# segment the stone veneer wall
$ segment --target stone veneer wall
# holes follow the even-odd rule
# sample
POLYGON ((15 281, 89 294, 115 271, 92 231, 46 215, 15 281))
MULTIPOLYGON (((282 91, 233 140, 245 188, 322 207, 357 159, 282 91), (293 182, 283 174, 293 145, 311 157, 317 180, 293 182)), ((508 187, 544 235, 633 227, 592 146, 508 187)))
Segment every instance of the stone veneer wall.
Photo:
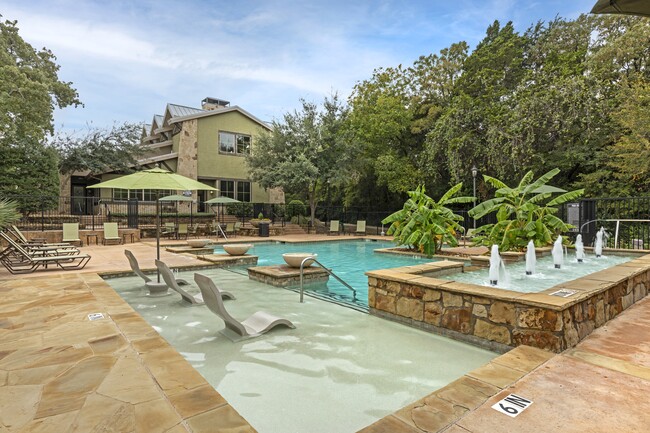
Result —
POLYGON ((505 351, 515 346, 527 345, 558 352, 574 346, 593 331, 648 294, 650 286, 650 254, 625 263, 552 288, 539 293, 522 293, 433 278, 444 273, 461 271, 458 263, 448 261, 436 262, 430 264, 369 272, 369 307, 372 314, 476 344, 498 351, 505 351), (567 298, 557 297, 550 294, 561 289, 576 290, 575 294, 567 298))

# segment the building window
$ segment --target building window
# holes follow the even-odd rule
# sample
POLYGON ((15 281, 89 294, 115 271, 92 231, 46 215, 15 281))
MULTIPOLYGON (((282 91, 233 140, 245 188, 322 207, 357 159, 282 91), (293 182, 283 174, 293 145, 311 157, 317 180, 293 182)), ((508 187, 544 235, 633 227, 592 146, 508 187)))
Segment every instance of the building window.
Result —
POLYGON ((236 199, 243 202, 250 202, 251 200, 251 183, 249 182, 240 181, 238 182, 237 183, 237 195, 236 199))
POLYGON ((114 188, 112 194, 112 199, 115 200, 128 200, 129 196, 129 190, 125 189, 120 189, 114 188))
POLYGON ((142 201, 155 201, 157 197, 162 197, 167 196, 172 194, 172 190, 137 190, 117 189, 113 189, 113 194, 112 196, 113 200, 120 201, 118 200, 125 201, 131 199, 136 199, 142 201))
POLYGON ((250 136, 242 135, 238 135, 236 136, 237 148, 237 153, 239 154, 246 155, 250 154, 251 142, 251 138, 250 136))
POLYGON ((251 136, 248 135, 238 134, 227 132, 219 132, 219 150, 221 153, 245 155, 250 154, 251 144, 251 136))
POLYGON ((221 179, 219 188, 220 190, 220 195, 224 197, 235 198, 235 196, 234 181, 230 180, 222 180, 221 179))

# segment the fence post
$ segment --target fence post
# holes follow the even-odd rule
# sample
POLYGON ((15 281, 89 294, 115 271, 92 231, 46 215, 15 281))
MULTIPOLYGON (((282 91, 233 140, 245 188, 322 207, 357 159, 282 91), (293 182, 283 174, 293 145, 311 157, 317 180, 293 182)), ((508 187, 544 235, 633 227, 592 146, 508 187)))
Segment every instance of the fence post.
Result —
POLYGON ((41 196, 41 231, 44 231, 44 198, 45 197, 41 196))

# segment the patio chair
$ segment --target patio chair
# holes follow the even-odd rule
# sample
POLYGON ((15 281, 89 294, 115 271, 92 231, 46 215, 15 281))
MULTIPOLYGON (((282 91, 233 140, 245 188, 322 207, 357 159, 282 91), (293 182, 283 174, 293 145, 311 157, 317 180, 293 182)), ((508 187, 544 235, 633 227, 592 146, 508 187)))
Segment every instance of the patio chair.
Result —
POLYGON ((234 223, 230 222, 231 223, 227 223, 226 226, 225 231, 226 235, 235 236, 235 230, 234 223))
POLYGON ((160 232, 161 237, 165 237, 165 236, 171 239, 171 238, 176 236, 176 228, 175 223, 164 223, 164 226, 162 227, 161 234, 160 232))
POLYGON ((330 222, 330 226, 328 234, 329 235, 335 234, 338 235, 340 234, 340 225, 339 220, 331 220, 330 222))
POLYGON ((60 254, 55 251, 42 252, 35 255, 29 252, 4 233, 0 233, 9 245, 7 248, 0 253, 0 261, 10 273, 15 274, 30 273, 35 271, 40 268, 46 269, 51 265, 55 265, 57 269, 68 270, 78 270, 84 268, 92 256, 85 254, 76 254, 68 253, 60 254))
POLYGON ((192 224, 188 226, 188 237, 192 236, 194 237, 198 237, 199 225, 200 224, 192 224))
POLYGON ((79 246, 83 246, 83 242, 79 237, 79 223, 63 223, 62 226, 63 233, 63 237, 62 242, 79 242, 79 246))
POLYGON ((224 292, 220 291, 210 278, 198 273, 194 273, 194 279, 201 291, 204 300, 208 308, 225 322, 225 328, 220 332, 233 341, 238 341, 259 336, 277 326, 284 325, 295 330, 295 325, 290 321, 286 319, 277 317, 262 311, 258 311, 245 320, 240 322, 230 315, 225 308, 222 298, 224 292))
MULTIPOLYGON (((128 260, 131 268, 133 272, 144 280, 145 284, 152 281, 150 277, 144 274, 140 268, 137 260, 133 254, 130 250, 124 250, 124 253, 128 260)), ((183 279, 177 278, 176 283, 180 285, 188 285, 189 283, 183 279)))
POLYGON ((234 223, 234 234, 236 237, 239 233, 242 227, 242 222, 240 221, 238 221, 234 223))
POLYGON ((358 220, 357 222, 355 234, 358 235, 366 235, 366 221, 364 220, 358 220))
POLYGON ((106 245, 106 242, 111 241, 117 241, 117 245, 122 243, 122 239, 119 235, 118 223, 114 222, 105 222, 103 225, 103 245, 106 245))
MULTIPOLYGON (((159 260, 155 260, 155 264, 168 287, 180 294, 183 300, 193 305, 201 305, 205 303, 200 293, 196 295, 192 295, 180 287, 175 278, 172 272, 166 264, 159 260)), ((235 296, 229 292, 222 292, 221 294, 223 298, 231 299, 235 299, 235 296)))
POLYGON ((182 235, 186 240, 188 237, 189 233, 188 224, 186 223, 179 223, 178 228, 177 235, 177 239, 180 239, 182 235))

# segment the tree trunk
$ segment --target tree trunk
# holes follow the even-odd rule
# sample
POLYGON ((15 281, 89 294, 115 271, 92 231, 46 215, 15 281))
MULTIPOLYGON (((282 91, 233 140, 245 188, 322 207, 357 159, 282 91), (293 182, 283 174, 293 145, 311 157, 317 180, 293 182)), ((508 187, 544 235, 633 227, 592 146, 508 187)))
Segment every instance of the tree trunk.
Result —
POLYGON ((316 183, 314 183, 314 185, 310 188, 309 193, 309 201, 310 211, 311 221, 311 225, 314 229, 316 232, 315 225, 315 212, 317 204, 316 195, 316 183))

